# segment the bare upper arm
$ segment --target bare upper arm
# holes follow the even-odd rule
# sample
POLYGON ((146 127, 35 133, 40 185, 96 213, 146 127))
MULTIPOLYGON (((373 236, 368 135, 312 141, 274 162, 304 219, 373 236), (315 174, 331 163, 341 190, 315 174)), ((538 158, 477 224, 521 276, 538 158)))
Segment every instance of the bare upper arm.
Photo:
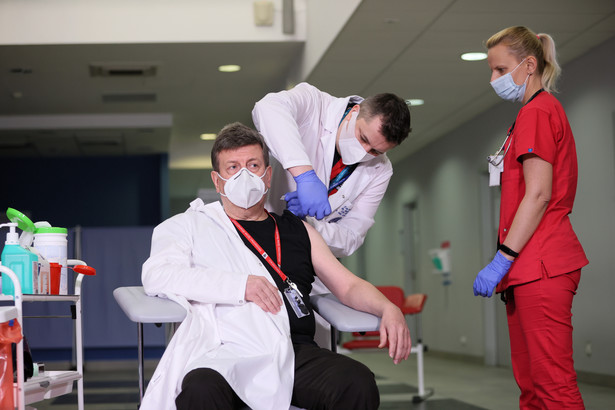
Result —
POLYGON ((309 223, 303 222, 306 228, 311 242, 311 257, 313 266, 316 274, 333 294, 337 296, 341 300, 344 296, 346 292, 358 278, 337 260, 320 234, 309 223))
POLYGON ((526 188, 526 195, 531 195, 547 202, 550 200, 552 188, 553 169, 551 164, 534 154, 526 154, 521 157, 523 165, 523 171, 526 188))

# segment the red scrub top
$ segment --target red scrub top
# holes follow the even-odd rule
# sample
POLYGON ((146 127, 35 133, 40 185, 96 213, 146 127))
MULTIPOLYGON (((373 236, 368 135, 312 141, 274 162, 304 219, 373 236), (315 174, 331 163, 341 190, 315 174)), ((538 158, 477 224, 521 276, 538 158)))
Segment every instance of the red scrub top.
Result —
POLYGON ((503 244, 525 192, 525 186, 521 156, 530 153, 538 156, 552 165, 553 174, 551 200, 535 232, 513 263, 509 272, 498 285, 496 291, 501 292, 508 287, 530 282, 542 278, 543 267, 549 277, 569 273, 589 264, 580 242, 572 228, 568 215, 571 213, 576 192, 578 171, 574 138, 566 115, 563 108, 557 99, 547 92, 542 91, 522 107, 518 114, 509 139, 510 146, 504 158, 502 181, 499 233, 499 242, 503 244))

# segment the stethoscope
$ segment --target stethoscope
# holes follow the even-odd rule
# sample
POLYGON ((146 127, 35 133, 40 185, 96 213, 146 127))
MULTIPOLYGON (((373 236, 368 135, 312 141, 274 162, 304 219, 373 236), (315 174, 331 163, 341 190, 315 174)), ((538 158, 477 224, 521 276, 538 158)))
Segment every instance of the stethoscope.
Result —
MULTIPOLYGON (((511 126, 502 145, 498 151, 492 156, 487 156, 487 161, 495 167, 497 167, 501 164, 509 149, 512 143, 512 139, 509 143, 503 155, 498 159, 511 135, 514 129, 516 120, 511 126)), ((534 98, 545 89, 541 88, 527 101, 525 105, 529 104, 534 98)))
POLYGON ((504 141, 499 150, 497 150, 493 156, 488 156, 487 161, 495 167, 497 167, 501 164, 509 149, 512 143, 512 138, 508 145, 503 155, 499 156, 502 152, 514 129, 515 123, 514 121, 508 132, 504 141))

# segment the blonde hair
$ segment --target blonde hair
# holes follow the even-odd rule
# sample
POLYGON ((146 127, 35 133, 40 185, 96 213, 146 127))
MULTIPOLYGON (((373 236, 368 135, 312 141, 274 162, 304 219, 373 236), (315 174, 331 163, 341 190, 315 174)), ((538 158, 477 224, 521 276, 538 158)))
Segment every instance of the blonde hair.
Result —
POLYGON ((550 35, 542 33, 536 34, 527 27, 519 26, 504 29, 490 37, 486 43, 487 50, 501 43, 506 46, 515 57, 520 61, 529 56, 534 56, 537 60, 537 70, 541 78, 542 87, 548 92, 552 92, 556 91, 555 84, 561 72, 560 67, 556 59, 556 54, 555 43, 553 39, 550 35))

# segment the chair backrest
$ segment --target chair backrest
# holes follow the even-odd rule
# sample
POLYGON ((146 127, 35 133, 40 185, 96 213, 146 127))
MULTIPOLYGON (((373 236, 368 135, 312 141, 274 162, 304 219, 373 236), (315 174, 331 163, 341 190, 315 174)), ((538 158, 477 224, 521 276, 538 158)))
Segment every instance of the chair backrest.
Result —
POLYGON ((390 301, 401 309, 404 303, 404 292, 402 288, 395 286, 377 286, 377 289, 381 291, 390 301))
POLYGON ((402 307, 402 312, 405 314, 411 314, 420 313, 422 310, 427 298, 427 294, 418 293, 416 294, 412 294, 407 296, 402 307))

